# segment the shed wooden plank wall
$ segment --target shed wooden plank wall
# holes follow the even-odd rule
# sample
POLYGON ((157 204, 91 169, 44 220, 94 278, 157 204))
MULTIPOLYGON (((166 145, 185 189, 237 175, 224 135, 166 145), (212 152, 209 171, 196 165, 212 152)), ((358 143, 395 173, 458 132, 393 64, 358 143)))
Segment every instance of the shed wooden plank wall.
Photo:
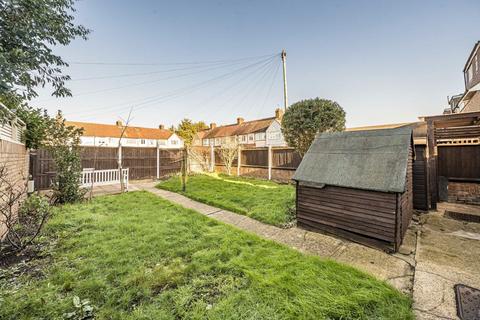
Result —
POLYGON ((321 230, 332 233, 363 243, 384 249, 395 250, 396 234, 396 217, 397 203, 396 194, 327 186, 321 189, 297 184, 297 221, 299 226, 310 229, 321 230))
POLYGON ((401 217, 400 221, 399 230, 399 234, 401 237, 396 241, 400 245, 409 225, 412 218, 413 212, 413 151, 411 146, 409 149, 409 157, 407 169, 406 184, 405 191, 403 194, 399 194, 400 206, 398 215, 401 217))
POLYGON ((413 163, 413 208, 420 210, 428 210, 427 177, 426 149, 426 145, 415 145, 415 160, 413 163))

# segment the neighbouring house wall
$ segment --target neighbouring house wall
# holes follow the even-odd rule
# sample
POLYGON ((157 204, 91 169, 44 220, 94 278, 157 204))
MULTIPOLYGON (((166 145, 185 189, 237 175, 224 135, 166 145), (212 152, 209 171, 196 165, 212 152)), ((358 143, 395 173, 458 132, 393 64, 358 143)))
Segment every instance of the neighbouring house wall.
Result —
POLYGON ((267 128, 266 133, 266 145, 269 146, 287 146, 282 133, 281 130, 281 124, 277 121, 273 121, 271 125, 267 128))
MULTIPOLYGON (((29 155, 28 151, 23 144, 0 139, 0 166, 6 168, 7 178, 9 182, 15 185, 18 190, 22 190, 25 188, 28 177, 28 173, 29 155)), ((0 239, 4 237, 6 229, 5 225, 1 221, 2 217, 0 217, 0 239)))
POLYGON ((467 112, 471 112, 480 111, 480 91, 477 91, 470 100, 468 100, 465 104, 464 108, 462 109, 462 113, 467 112))
POLYGON ((480 183, 474 183, 448 181, 448 202, 459 202, 469 204, 473 204, 480 205, 480 183))
MULTIPOLYGON (((146 139, 122 138, 122 146, 127 147, 145 147, 156 148, 158 143, 158 147, 162 149, 175 148, 184 148, 183 140, 179 138, 175 133, 168 139, 164 140, 146 139)), ((81 136, 81 145, 84 146, 118 147, 119 139, 120 138, 101 137, 81 136)))
POLYGON ((471 73, 472 77, 468 79, 468 81, 466 84, 466 89, 468 90, 475 86, 476 84, 480 83, 480 50, 477 50, 475 54, 472 57, 471 62, 466 71, 466 73, 469 73, 469 69, 471 69, 471 73))

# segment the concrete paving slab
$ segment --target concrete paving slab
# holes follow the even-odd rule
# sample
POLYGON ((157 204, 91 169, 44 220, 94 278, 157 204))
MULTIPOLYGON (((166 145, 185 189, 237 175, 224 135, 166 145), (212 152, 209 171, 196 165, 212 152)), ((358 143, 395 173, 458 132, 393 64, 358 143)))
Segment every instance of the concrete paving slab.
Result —
MULTIPOLYGON (((389 280, 406 278, 405 280, 412 282, 412 279, 407 279, 413 277, 413 268, 406 261, 376 249, 371 248, 355 243, 347 243, 344 249, 335 254, 332 258, 338 261, 346 263, 374 275, 378 278, 384 280, 389 280)), ((400 289, 404 289, 403 283, 400 289)), ((392 281, 396 283, 401 280, 396 281, 392 281)))
POLYGON ((414 307, 417 311, 417 319, 430 319, 432 315, 438 318, 457 319, 454 285, 460 283, 479 288, 480 284, 480 241, 474 237, 466 237, 464 233, 475 234, 480 230, 480 224, 457 221, 443 217, 441 212, 428 214, 424 218, 424 224, 417 240, 416 265, 415 277, 413 290, 414 307))
POLYGON ((311 254, 314 254, 323 257, 331 257, 341 248, 344 243, 344 241, 334 237, 329 236, 324 234, 307 231, 305 237, 303 245, 303 250, 311 254))

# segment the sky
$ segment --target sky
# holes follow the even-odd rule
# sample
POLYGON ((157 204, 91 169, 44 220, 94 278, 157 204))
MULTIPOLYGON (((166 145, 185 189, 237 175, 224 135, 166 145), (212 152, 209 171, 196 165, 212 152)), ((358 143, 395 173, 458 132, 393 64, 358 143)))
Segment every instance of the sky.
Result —
POLYGON ((46 108, 52 113, 61 108, 68 120, 109 123, 126 118, 132 109, 131 125, 151 127, 175 125, 184 118, 211 123, 226 124, 235 122, 238 116, 248 120, 273 116, 276 108, 283 107, 283 87, 280 51, 286 49, 289 105, 300 100, 318 97, 334 100, 346 111, 347 127, 416 121, 418 116, 440 114, 447 105, 447 97, 464 91, 462 69, 473 46, 480 38, 480 0, 456 1, 433 0, 411 1, 347 1, 175 1, 81 0, 76 3, 75 21, 93 30, 88 40, 75 40, 67 47, 56 47, 54 51, 71 64, 64 72, 73 78, 67 84, 74 97, 52 99, 49 88, 39 90, 40 96, 31 103, 36 106, 46 108))

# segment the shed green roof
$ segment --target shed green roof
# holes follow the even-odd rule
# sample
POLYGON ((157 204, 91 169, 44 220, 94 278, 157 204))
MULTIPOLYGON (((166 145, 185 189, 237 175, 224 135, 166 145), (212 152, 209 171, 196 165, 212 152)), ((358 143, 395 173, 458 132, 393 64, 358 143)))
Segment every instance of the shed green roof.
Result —
POLYGON ((392 129, 370 130, 346 132, 323 133, 316 138, 303 158, 293 177, 294 180, 317 186, 327 185, 385 192, 396 192, 403 193, 405 188, 409 149, 412 143, 412 126, 405 126, 392 129))

